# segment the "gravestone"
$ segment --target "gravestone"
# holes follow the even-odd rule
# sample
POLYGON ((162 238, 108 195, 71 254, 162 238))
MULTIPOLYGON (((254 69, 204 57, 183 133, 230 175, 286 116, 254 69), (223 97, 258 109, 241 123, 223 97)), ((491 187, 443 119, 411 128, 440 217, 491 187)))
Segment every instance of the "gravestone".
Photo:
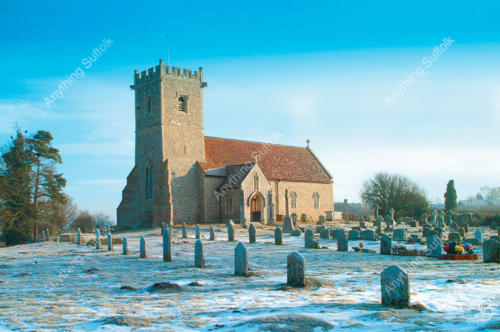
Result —
POLYGON ((303 256, 297 252, 292 252, 294 253, 289 254, 287 258, 287 284, 294 286, 301 287, 305 287, 305 260, 303 256))
POLYGON ((232 223, 231 221, 227 223, 228 237, 228 241, 230 242, 234 242, 234 228, 232 223))
POLYGON ((96 229, 96 250, 99 250, 100 248, 100 233, 99 229, 96 229))
POLYGON ((316 233, 320 233, 327 228, 323 225, 319 225, 321 226, 316 226, 316 233))
POLYGON ((464 236, 465 238, 465 231, 463 227, 460 227, 458 230, 459 235, 463 238, 464 236))
POLYGON ((314 246, 314 235, 312 231, 313 230, 307 229, 305 232, 305 248, 313 248, 314 246))
POLYGON ((160 229, 160 235, 163 235, 163 232, 165 228, 165 223, 163 222, 161 222, 160 229))
POLYGON ((453 241, 460 242, 460 240, 461 238, 459 233, 455 232, 450 232, 448 236, 449 241, 453 241))
POLYGON ((328 229, 323 229, 320 233, 320 238, 323 239, 329 239, 330 237, 330 230, 328 229))
POLYGON ((292 220, 292 224, 294 228, 297 226, 297 216, 296 214, 292 214, 291 218, 292 220))
POLYGON ((282 232, 280 227, 276 227, 275 230, 275 234, 274 232, 275 238, 275 245, 282 245, 282 232))
POLYGON ((393 236, 394 240, 397 241, 404 241, 406 240, 406 236, 405 229, 394 229, 393 236))
POLYGON ((125 236, 122 240, 122 253, 123 255, 127 255, 128 252, 127 239, 125 236))
POLYGON ((201 240, 199 238, 195 243, 195 267, 198 268, 203 268, 205 267, 205 263, 203 251, 203 244, 201 240))
POLYGON ((429 235, 430 230, 431 232, 431 227, 429 225, 425 225, 423 228, 423 234, 422 232, 423 237, 428 237, 429 235))
POLYGON ((213 226, 210 226, 209 231, 210 234, 209 237, 210 235, 209 240, 211 241, 215 241, 216 237, 215 236, 215 231, 213 226))
POLYGON ((81 245, 81 231, 79 227, 77 230, 77 244, 80 245, 81 245))
POLYGON ((235 275, 246 276, 248 275, 248 251, 244 244, 240 242, 239 241, 237 245, 235 248, 235 253, 234 270, 235 275))
POLYGON ((140 241, 140 258, 145 258, 147 257, 146 252, 146 244, 145 240, 143 236, 141 236, 140 241))
POLYGON ((108 251, 112 251, 113 249, 113 244, 112 237, 111 233, 108 233, 107 236, 107 243, 108 251))
POLYGON ((283 233, 291 233, 293 231, 293 227, 291 219, 289 216, 286 216, 283 220, 283 233))
POLYGON ((46 229, 45 234, 45 241, 49 241, 49 229, 46 229))
POLYGON ((172 261, 172 254, 171 250, 172 248, 171 235, 171 231, 167 228, 165 228, 163 232, 163 261, 168 262, 172 261))
POLYGON ((302 231, 300 229, 296 229, 294 230, 290 233, 292 237, 293 236, 300 237, 302 235, 302 231))
POLYGON ((383 234, 380 241, 380 254, 387 255, 391 255, 392 253, 392 240, 388 235, 384 234, 383 234))
POLYGON ((454 222, 453 221, 450 225, 450 232, 458 232, 458 225, 454 222))
POLYGON ((358 230, 353 229, 351 230, 350 230, 348 234, 349 234, 349 240, 351 241, 355 241, 359 240, 360 235, 360 231, 358 230))
POLYGON ((182 238, 187 238, 187 233, 186 224, 184 221, 182 224, 182 238))
POLYGON ((364 221, 362 220, 361 219, 359 227, 362 228, 366 228, 366 225, 364 221))
POLYGON ((250 223, 249 229, 249 243, 255 243, 256 241, 256 229, 253 223, 250 223))
POLYGON ((441 255, 442 253, 442 248, 441 239, 436 235, 431 235, 427 240, 427 255, 431 257, 437 257, 441 255))
POLYGON ((318 222, 320 225, 325 223, 325 217, 322 215, 319 216, 319 220, 318 222))
POLYGON ((200 239, 200 227, 198 223, 195 228, 195 237, 196 239, 200 239))
POLYGON ((363 240, 370 241, 374 241, 375 239, 375 232, 373 230, 369 229, 368 229, 360 232, 360 236, 363 240))
POLYGON ((348 251, 348 242, 345 231, 343 229, 339 229, 337 235, 337 251, 345 252, 348 251))
POLYGON ((453 255, 457 253, 455 248, 456 248, 457 243, 455 241, 451 241, 448 243, 449 251, 448 249, 448 254, 452 254, 453 255))
POLYGON ((488 263, 493 262, 500 263, 500 242, 495 239, 490 238, 483 243, 483 259, 484 263, 488 263))
POLYGON ((476 232, 474 234, 475 239, 479 240, 479 242, 482 242, 482 234, 480 230, 476 230, 476 232))
POLYGON ((381 274, 381 290, 382 304, 387 305, 401 307, 408 307, 410 303, 410 286, 408 274, 398 266, 392 265, 383 270, 381 274))

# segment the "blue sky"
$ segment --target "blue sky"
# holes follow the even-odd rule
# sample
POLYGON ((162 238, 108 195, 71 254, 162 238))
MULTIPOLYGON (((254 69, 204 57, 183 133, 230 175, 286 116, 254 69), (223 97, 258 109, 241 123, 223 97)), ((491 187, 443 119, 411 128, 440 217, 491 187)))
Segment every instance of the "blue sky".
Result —
POLYGON ((144 70, 167 58, 166 34, 170 35, 170 64, 193 69, 203 66, 208 87, 205 91, 205 135, 254 140, 272 140, 279 133, 278 143, 304 146, 307 138, 311 139, 311 146, 334 176, 334 199, 358 201, 361 183, 380 170, 404 174, 421 184, 433 201, 441 198, 447 181, 453 177, 460 198, 465 198, 484 185, 500 186, 499 126, 500 122, 500 3, 493 1, 476 2, 464 1, 421 1, 410 4, 399 1, 280 1, 268 2, 184 1, 113 1, 49 2, 0 3, 0 142, 6 142, 16 126, 29 130, 45 129, 54 133, 56 146, 62 150, 64 164, 61 168, 68 180, 67 191, 82 209, 107 213, 114 219, 126 177, 133 166, 134 140, 133 94, 129 87, 132 82, 134 69, 144 70), (112 44, 59 99, 48 107, 43 101, 81 64, 106 37, 113 40, 112 44), (454 40, 429 67, 424 66, 423 59, 431 56, 444 37, 454 40), (385 99, 398 90, 398 98, 388 106, 385 99))

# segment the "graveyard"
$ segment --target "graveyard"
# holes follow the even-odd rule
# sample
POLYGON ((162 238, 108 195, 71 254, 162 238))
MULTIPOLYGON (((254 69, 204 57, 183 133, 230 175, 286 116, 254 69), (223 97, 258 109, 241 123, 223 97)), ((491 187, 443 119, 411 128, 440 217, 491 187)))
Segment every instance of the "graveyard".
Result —
POLYGON ((231 331, 237 330, 322 331, 341 329, 354 330, 417 330, 448 331, 492 330, 500 328, 500 291, 497 232, 487 228, 471 227, 458 239, 459 243, 468 237, 476 238, 475 243, 493 241, 494 248, 489 255, 491 262, 485 262, 483 250, 480 244, 473 246, 478 260, 458 261, 439 259, 443 246, 454 229, 443 224, 443 242, 433 229, 439 227, 439 221, 427 230, 414 220, 394 225, 380 219, 374 221, 292 225, 293 232, 282 232, 283 226, 254 224, 247 225, 231 224, 174 226, 149 230, 134 230, 111 233, 93 234, 68 234, 48 236, 40 242, 6 248, 0 252, 0 293, 2 298, 1 323, 0 328, 30 330, 50 329, 59 330, 168 330, 177 331, 200 330, 231 331), (395 249, 399 246, 428 253, 424 255, 397 255, 395 249))

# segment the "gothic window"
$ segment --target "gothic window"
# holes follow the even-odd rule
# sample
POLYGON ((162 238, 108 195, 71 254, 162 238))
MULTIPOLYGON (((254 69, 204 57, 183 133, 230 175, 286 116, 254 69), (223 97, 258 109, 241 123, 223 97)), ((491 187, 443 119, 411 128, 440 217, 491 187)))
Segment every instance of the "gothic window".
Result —
POLYGON ((297 208, 297 194, 294 192, 293 191, 290 195, 291 199, 291 208, 297 208))
POLYGON ((259 189, 259 177, 257 173, 255 173, 254 176, 254 191, 258 191, 259 189))
POLYGON ((319 195, 318 193, 314 193, 313 195, 314 203, 314 207, 315 209, 319 209, 319 195))
POLYGON ((226 213, 229 214, 233 212, 232 202, 232 198, 229 194, 226 198, 226 213))
POLYGON ((149 164, 146 168, 145 185, 145 193, 146 199, 152 199, 153 195, 152 176, 152 168, 149 164))
POLYGON ((187 97, 185 96, 179 96, 178 99, 178 110, 187 113, 187 97))
POLYGON ((146 101, 147 105, 146 108, 148 113, 151 113, 152 109, 152 97, 150 96, 147 97, 147 103, 146 101))

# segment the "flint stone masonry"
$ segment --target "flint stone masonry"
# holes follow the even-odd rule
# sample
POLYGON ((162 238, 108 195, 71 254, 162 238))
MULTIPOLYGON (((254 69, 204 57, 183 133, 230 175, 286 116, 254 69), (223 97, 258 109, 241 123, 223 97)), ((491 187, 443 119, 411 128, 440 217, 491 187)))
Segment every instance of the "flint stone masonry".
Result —
POLYGON ((123 255, 127 255, 128 252, 127 239, 125 236, 122 240, 122 253, 123 255))
POLYGON ((287 284, 298 287, 305 287, 305 260, 303 256, 297 252, 293 252, 287 256, 287 284))
POLYGON ((392 251, 392 240, 389 236, 384 234, 385 235, 382 235, 380 242, 380 254, 387 255, 391 255, 392 251))
POLYGON ((251 223, 249 227, 249 243, 255 243, 256 241, 256 229, 253 223, 251 223))
POLYGON ((143 236, 141 236, 140 239, 140 258, 145 258, 147 257, 146 252, 146 244, 145 240, 143 236))
POLYGON ((163 232, 163 261, 168 262, 172 261, 172 252, 171 233, 170 231, 167 227, 163 232))
POLYGON ((274 234, 275 236, 275 245, 282 245, 282 232, 280 227, 276 227, 275 230, 274 234))
POLYGON ((215 241, 216 237, 215 236, 215 231, 213 226, 210 226, 209 231, 210 236, 209 239, 211 241, 215 241))
POLYGON ((394 229, 393 236, 394 240, 397 241, 404 241, 406 240, 406 236, 405 229, 394 229))
POLYGON ((314 246, 314 235, 312 231, 313 230, 307 229, 305 232, 305 238, 304 236, 305 242, 305 247, 308 248, 313 248, 314 246))
POLYGON ((346 252, 348 251, 348 242, 345 231, 343 229, 339 229, 337 235, 337 251, 346 252))
POLYGON ((195 261, 194 266, 197 268, 203 268, 205 267, 205 263, 203 251, 203 244, 201 240, 199 238, 195 243, 195 261))
POLYGON ((248 274, 248 250, 244 245, 243 243, 239 242, 235 248, 235 255, 234 270, 235 275, 243 276, 247 276, 248 274))
POLYGON ((349 240, 354 241, 355 241, 359 240, 360 236, 360 231, 355 229, 349 231, 349 240))
POLYGON ((113 244, 112 237, 111 233, 108 233, 107 236, 107 245, 108 251, 112 251, 113 249, 113 244))
POLYGON ((433 257, 437 257, 441 255, 442 253, 442 246, 441 239, 436 235, 431 235, 427 240, 427 250, 428 256, 433 257))
POLYGON ((387 305, 401 307, 408 307, 410 304, 410 284, 408 274, 404 270, 399 267, 395 265, 392 265, 383 270, 381 274, 381 292, 382 304, 387 305))
POLYGON ((484 263, 489 263, 491 262, 500 263, 500 242, 495 239, 489 239, 484 242, 483 247, 483 259, 484 263))

